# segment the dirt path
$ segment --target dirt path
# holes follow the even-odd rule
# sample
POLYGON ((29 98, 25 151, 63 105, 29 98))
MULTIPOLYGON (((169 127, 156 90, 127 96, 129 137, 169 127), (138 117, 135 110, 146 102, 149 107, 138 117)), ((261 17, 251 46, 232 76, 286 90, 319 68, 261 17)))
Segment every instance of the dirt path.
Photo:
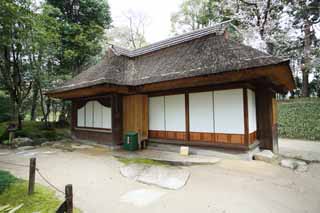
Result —
POLYGON ((281 154, 288 157, 298 158, 309 161, 314 162, 320 162, 320 141, 311 141, 292 139, 280 138, 279 141, 279 146, 280 154, 281 154))
MULTIPOLYGON (((167 212, 185 212, 218 213, 223 212, 264 213, 271 212, 288 213, 303 212, 316 213, 320 212, 320 164, 312 164, 307 173, 297 173, 287 169, 257 161, 224 160, 213 165, 187 167, 191 173, 190 179, 185 187, 177 191, 165 190, 128 180, 120 175, 119 170, 121 163, 112 157, 109 152, 100 149, 80 150, 73 152, 64 152, 54 149, 37 149, 28 152, 37 152, 36 156, 39 169, 49 180, 62 189, 69 183, 73 183, 75 198, 75 205, 87 213, 124 212, 134 213, 167 212), (48 151, 57 153, 44 154, 48 151)), ((0 153, 9 152, 8 156, 0 154, 0 161, 5 161, 28 164, 28 160, 30 156, 17 155, 12 151, 0 150, 0 153)), ((7 165, 0 162, 0 169, 10 170, 14 174, 22 178, 27 178, 28 169, 7 165)), ((46 185, 38 176, 36 181, 46 185)))

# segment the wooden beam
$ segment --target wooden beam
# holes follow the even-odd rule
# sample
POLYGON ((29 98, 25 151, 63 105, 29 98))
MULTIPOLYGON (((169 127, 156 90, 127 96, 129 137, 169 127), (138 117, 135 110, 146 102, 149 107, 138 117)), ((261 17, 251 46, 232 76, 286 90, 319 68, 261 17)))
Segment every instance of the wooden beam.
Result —
POLYGON ((65 91, 57 92, 50 92, 46 94, 48 97, 55 98, 66 99, 68 100, 78 98, 83 98, 91 96, 95 96, 104 95, 107 93, 111 94, 112 93, 129 94, 130 92, 129 91, 131 87, 125 86, 121 86, 105 84, 102 84, 98 85, 82 88, 65 91))
POLYGON ((276 89, 287 90, 294 90, 295 86, 289 66, 285 63, 282 64, 248 69, 237 71, 232 71, 220 73, 204 75, 205 76, 188 77, 180 79, 171 80, 160 82, 147 84, 140 86, 138 86, 136 91, 140 93, 147 93, 159 91, 165 91, 169 89, 173 89, 195 87, 210 85, 215 85, 219 84, 230 83, 243 82, 255 79, 264 78, 268 79, 272 84, 276 86, 276 89))

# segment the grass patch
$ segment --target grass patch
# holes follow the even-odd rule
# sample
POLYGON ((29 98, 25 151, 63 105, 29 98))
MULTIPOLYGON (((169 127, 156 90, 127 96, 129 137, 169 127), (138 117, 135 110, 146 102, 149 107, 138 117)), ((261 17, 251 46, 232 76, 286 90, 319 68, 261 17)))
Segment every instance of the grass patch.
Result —
POLYGON ((138 164, 155 165, 161 166, 165 165, 169 165, 168 164, 163 162, 150 159, 140 158, 124 158, 118 157, 117 159, 121 162, 127 165, 128 164, 138 164))
MULTIPOLYGON (((44 125, 42 122, 30 121, 24 121, 22 130, 17 130, 15 134, 15 137, 27 137, 33 139, 36 145, 46 141, 52 141, 61 140, 67 138, 71 138, 70 134, 70 130, 67 128, 56 128, 44 129, 44 125)), ((4 123, 0 123, 0 141, 3 141, 8 139, 8 134, 6 130, 7 130, 8 122, 2 122, 4 123)))
POLYGON ((279 133, 280 137, 292 138, 312 140, 320 140, 320 98, 300 98, 298 99, 294 99, 287 101, 283 101, 279 102, 278 107, 279 116, 278 120, 279 124, 279 133))
MULTIPOLYGON (((0 194, 0 207, 8 204, 12 207, 15 207, 21 204, 24 206, 15 213, 29 213, 36 212, 55 213, 58 208, 62 202, 61 200, 57 198, 54 191, 42 185, 36 184, 35 189, 35 193, 29 196, 27 193, 28 185, 26 181, 22 180, 16 179, 16 181, 0 194)), ((75 209, 73 212, 80 213, 80 209, 75 209)))
POLYGON ((18 179, 9 173, 10 172, 0 170, 0 194, 6 190, 4 189, 7 189, 11 184, 15 183, 18 179))

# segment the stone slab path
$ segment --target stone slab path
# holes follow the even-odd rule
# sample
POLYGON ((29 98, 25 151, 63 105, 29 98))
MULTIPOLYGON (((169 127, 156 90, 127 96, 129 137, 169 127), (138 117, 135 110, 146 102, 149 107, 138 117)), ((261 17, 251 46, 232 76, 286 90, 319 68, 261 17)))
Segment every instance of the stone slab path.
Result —
POLYGON ((178 167, 153 165, 139 164, 128 164, 120 168, 121 175, 130 179, 147 184, 154 185, 162 188, 176 190, 182 188, 186 184, 188 179, 191 173, 186 169, 178 167))

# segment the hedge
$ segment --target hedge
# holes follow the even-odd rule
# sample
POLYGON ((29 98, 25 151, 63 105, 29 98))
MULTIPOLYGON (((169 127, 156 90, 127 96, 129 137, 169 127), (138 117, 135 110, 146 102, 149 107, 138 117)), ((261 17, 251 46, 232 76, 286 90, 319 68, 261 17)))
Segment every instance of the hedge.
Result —
POLYGON ((298 99, 294 99, 286 101, 278 101, 278 110, 279 136, 281 137, 302 139, 313 140, 320 140, 320 98, 300 98, 298 99))

